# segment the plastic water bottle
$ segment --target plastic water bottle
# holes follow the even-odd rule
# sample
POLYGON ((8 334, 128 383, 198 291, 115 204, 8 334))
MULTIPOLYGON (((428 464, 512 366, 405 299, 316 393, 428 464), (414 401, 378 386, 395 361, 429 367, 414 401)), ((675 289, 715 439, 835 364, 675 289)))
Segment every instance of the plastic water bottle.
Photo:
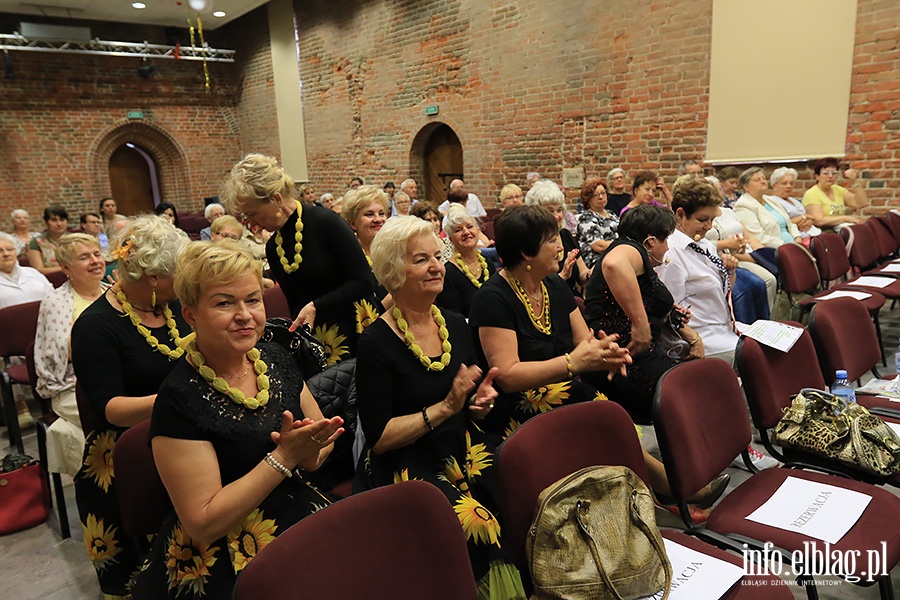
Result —
POLYGON ((900 377, 900 345, 898 345, 898 348, 896 353, 895 354, 895 371, 899 379, 900 377))
POLYGON ((842 398, 849 403, 853 403, 856 402, 855 389, 852 383, 847 379, 848 375, 846 370, 836 370, 836 379, 831 389, 831 393, 842 398))

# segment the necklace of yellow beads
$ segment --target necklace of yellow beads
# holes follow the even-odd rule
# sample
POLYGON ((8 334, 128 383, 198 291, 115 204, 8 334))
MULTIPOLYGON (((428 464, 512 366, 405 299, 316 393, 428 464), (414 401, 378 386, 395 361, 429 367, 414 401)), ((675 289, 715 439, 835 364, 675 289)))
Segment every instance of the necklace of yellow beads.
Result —
MULTIPOLYGON (((461 253, 456 252, 454 256, 454 262, 460 268, 463 273, 476 288, 480 288, 483 282, 478 278, 474 276, 463 259, 461 253)), ((481 278, 486 278, 488 271, 487 261, 486 260, 479 250, 476 250, 476 254, 481 267, 481 278)))
POLYGON ((449 335, 445 320, 437 306, 431 305, 431 314, 439 329, 439 337, 441 342, 442 354, 439 361, 431 361, 416 342, 414 335, 409 331, 407 322, 404 318, 402 312, 399 307, 395 306, 392 311, 392 315, 396 321, 399 330, 403 334, 408 347, 426 369, 439 372, 449 365, 451 358, 451 351, 452 347, 448 339, 449 335))
POLYGON ((266 405, 269 399, 270 380, 266 374, 267 365, 261 358, 260 351, 256 348, 251 348, 246 354, 247 359, 251 362, 257 379, 258 393, 253 397, 248 398, 241 390, 230 386, 225 379, 217 375, 215 371, 207 364, 205 357, 197 347, 196 338, 191 338, 186 345, 190 361, 199 374, 217 391, 225 395, 234 402, 247 408, 253 410, 266 405))
POLYGON ((536 315, 533 309, 526 291, 523 285, 511 272, 507 272, 510 280, 517 295, 524 305, 531 321, 535 328, 546 335, 550 335, 552 331, 549 304, 550 303, 548 290, 543 282, 540 284, 542 296, 542 311, 540 315, 536 315))
POLYGON ((116 293, 116 298, 122 307, 124 313, 147 343, 152 348, 172 361, 176 360, 184 354, 184 350, 181 346, 183 340, 180 336, 171 310, 167 303, 163 308, 163 313, 169 330, 169 334, 175 345, 174 349, 170 348, 165 344, 161 343, 156 337, 152 335, 149 329, 141 323, 140 317, 135 313, 132 306, 123 291, 119 290, 116 293))
POLYGON ((285 251, 283 245, 283 238, 280 230, 275 234, 276 248, 276 254, 278 255, 281 266, 286 274, 292 273, 298 269, 302 261, 303 238, 302 207, 302 203, 295 200, 297 211, 297 220, 295 226, 295 247, 294 245, 295 254, 293 262, 289 263, 286 258, 285 251))

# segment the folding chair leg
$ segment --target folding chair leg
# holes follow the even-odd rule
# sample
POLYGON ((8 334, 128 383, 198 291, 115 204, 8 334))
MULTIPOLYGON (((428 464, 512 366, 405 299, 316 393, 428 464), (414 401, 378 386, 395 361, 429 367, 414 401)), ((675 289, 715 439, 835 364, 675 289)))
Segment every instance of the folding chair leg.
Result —
POLYGON ((879 585, 880 597, 884 600, 893 600, 895 599, 891 576, 879 578, 879 585))
POLYGON ((884 344, 881 329, 879 316, 877 311, 873 314, 873 319, 875 326, 881 352, 883 366, 888 367, 886 356, 884 344))
POLYGON ((68 517, 63 487, 61 477, 59 473, 52 473, 53 484, 56 497, 57 507, 57 513, 60 524, 61 536, 63 540, 71 537, 70 527, 68 517))
POLYGON ((818 600, 818 593, 814 578, 808 575, 801 575, 795 580, 805 588, 808 600, 818 600))
POLYGON ((24 454, 24 444, 18 422, 18 417, 15 400, 11 384, 7 374, 3 371, 2 376, 2 398, 4 419, 6 423, 7 432, 9 437, 10 447, 15 446, 19 454, 24 454))

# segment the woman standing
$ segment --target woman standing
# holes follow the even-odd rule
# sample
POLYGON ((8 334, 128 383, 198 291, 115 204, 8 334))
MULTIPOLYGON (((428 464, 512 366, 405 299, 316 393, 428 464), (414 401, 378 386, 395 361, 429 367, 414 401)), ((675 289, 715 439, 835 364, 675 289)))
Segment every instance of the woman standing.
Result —
POLYGON ((56 256, 56 245, 60 238, 66 233, 68 224, 68 213, 64 207, 57 205, 50 205, 44 209, 43 218, 46 228, 44 232, 32 238, 28 246, 27 254, 30 266, 36 269, 44 275, 61 271, 56 256))
POLYGON ((612 242, 617 238, 618 217, 607 210, 607 189, 600 178, 594 177, 587 180, 581 190, 581 202, 585 209, 578 217, 577 236, 579 243, 580 255, 588 269, 592 269, 612 242))
POLYGON ((444 493, 453 506, 464 531, 480 598, 525 599, 519 571, 506 559, 501 528, 496 516, 494 448, 485 438, 477 423, 493 409, 496 392, 492 386, 495 369, 482 378, 482 370, 477 365, 471 335, 463 317, 451 311, 442 312, 434 303, 443 286, 445 268, 440 260, 441 244, 427 223, 411 217, 398 217, 387 222, 372 246, 375 273, 393 295, 396 306, 368 328, 360 340, 357 373, 359 417, 370 450, 365 465, 374 486, 414 479, 429 481, 444 493))
POLYGON ((472 300, 477 290, 487 281, 494 271, 477 246, 479 228, 474 218, 461 205, 451 205, 446 219, 445 234, 453 245, 454 255, 447 263, 443 289, 435 302, 438 306, 458 313, 467 318, 470 310, 472 300))
POLYGON ((865 189, 859 180, 859 173, 851 168, 844 171, 844 176, 849 180, 850 188, 848 189, 837 184, 840 174, 840 162, 837 158, 830 157, 817 160, 812 166, 817 184, 805 192, 802 201, 808 213, 813 219, 816 226, 822 228, 833 228, 841 223, 858 224, 864 222, 864 218, 851 212, 867 207, 869 202, 865 189))
POLYGON ((294 183, 273 158, 259 154, 250 154, 233 167, 222 194, 231 212, 241 213, 250 226, 257 226, 275 233, 266 244, 266 253, 272 274, 286 295, 290 309, 296 316, 293 327, 308 325, 326 348, 329 364, 334 364, 345 358, 355 356, 359 321, 356 308, 357 301, 371 297, 375 287, 374 279, 363 252, 352 231, 338 214, 320 207, 305 205, 294 198, 294 183))
MULTIPOLYGON (((353 230, 371 268, 370 247, 375 236, 386 223, 389 210, 387 194, 379 187, 372 185, 360 185, 359 187, 350 189, 344 197, 344 205, 342 216, 353 230)), ((392 307, 392 300, 387 290, 376 279, 376 287, 374 297, 360 300, 355 303, 357 319, 357 334, 370 325, 386 309, 392 307)))
POLYGON ((31 231, 30 216, 26 210, 22 209, 14 209, 11 214, 11 220, 13 227, 13 236, 16 241, 16 248, 18 257, 27 257, 27 248, 32 238, 38 235, 38 233, 31 231))
POLYGON ((173 289, 173 277, 177 255, 187 242, 186 236, 165 220, 155 216, 143 216, 130 223, 120 233, 114 254, 120 281, 85 310, 72 327, 72 358, 75 374, 92 410, 91 418, 81 414, 82 421, 95 421, 94 429, 85 429, 86 440, 82 465, 75 478, 75 492, 87 550, 98 576, 103 593, 112 596, 127 596, 129 579, 140 564, 134 542, 123 535, 113 465, 109 458, 121 432, 150 417, 159 387, 184 352, 179 343, 189 330, 182 317, 173 289))

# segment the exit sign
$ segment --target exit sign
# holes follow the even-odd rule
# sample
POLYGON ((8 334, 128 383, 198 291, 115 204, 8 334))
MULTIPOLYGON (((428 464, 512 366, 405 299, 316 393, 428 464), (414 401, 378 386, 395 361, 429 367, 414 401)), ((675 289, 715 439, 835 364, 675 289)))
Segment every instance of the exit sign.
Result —
POLYGON ((142 111, 128 111, 127 114, 127 118, 132 119, 142 119, 143 115, 142 111))
POLYGON ((430 106, 426 106, 425 110, 425 114, 429 116, 437 115, 439 112, 439 107, 436 105, 432 105, 430 106))

